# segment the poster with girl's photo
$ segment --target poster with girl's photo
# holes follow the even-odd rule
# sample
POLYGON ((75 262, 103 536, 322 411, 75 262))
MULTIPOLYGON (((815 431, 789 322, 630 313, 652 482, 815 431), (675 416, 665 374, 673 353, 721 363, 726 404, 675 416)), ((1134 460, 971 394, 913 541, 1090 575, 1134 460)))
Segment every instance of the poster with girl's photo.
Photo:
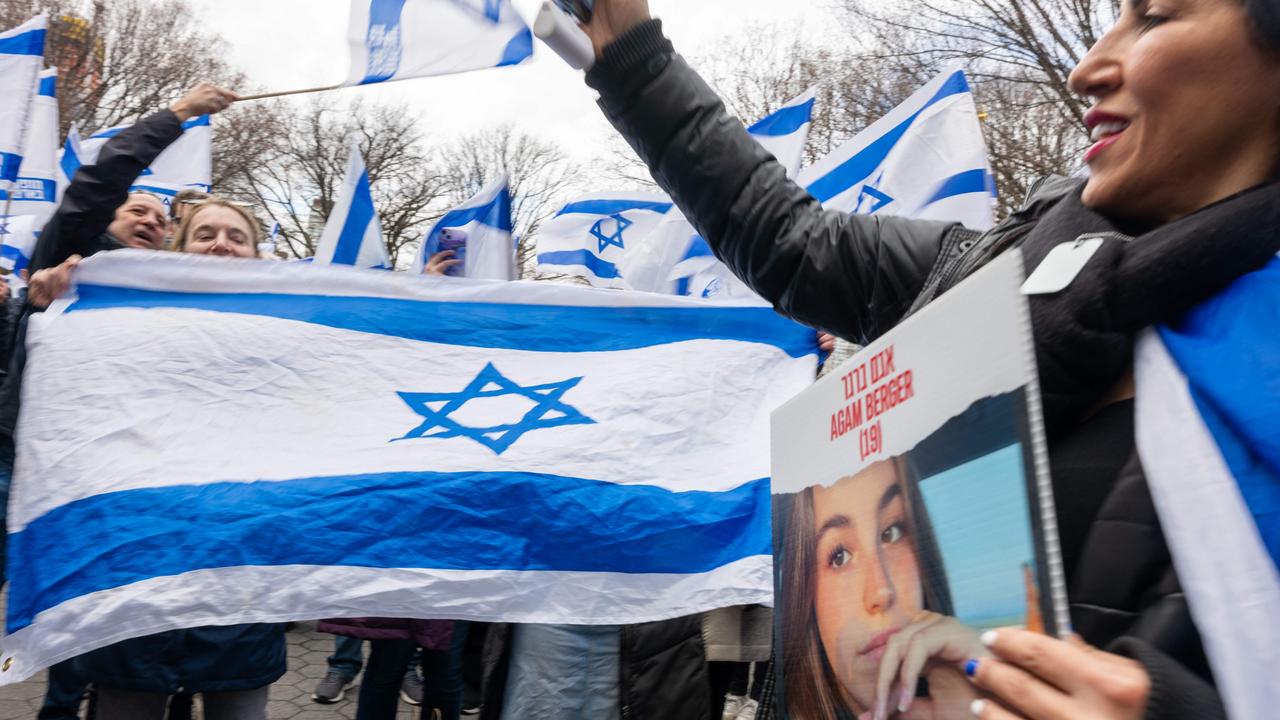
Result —
POLYGON ((1009 253, 867 347, 776 412, 772 416, 773 516, 778 717, 794 720, 852 720, 856 718, 964 718, 978 693, 963 674, 966 661, 987 654, 978 637, 987 629, 1015 626, 1056 634, 1068 626, 1043 437, 1035 365, 1019 257, 1009 253))

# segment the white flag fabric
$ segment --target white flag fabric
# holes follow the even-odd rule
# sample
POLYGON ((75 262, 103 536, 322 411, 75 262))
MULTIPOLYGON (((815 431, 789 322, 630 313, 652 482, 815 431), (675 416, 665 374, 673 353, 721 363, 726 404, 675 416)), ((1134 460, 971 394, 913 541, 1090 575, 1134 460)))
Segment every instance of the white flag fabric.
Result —
POLYGON ((57 69, 48 69, 39 74, 37 94, 32 103, 19 173, 9 193, 0 189, 0 200, 10 197, 10 213, 16 215, 34 215, 36 229, 42 228, 56 209, 58 199, 57 186, 57 161, 59 130, 58 104, 56 95, 57 69))
POLYGON ((372 197, 369 176, 357 144, 353 141, 351 147, 345 179, 326 222, 314 256, 314 263, 346 265, 364 268, 391 268, 372 197))
POLYGON ((764 308, 704 304, 684 298, 531 282, 492 282, 120 249, 86 259, 76 273, 74 297, 31 319, 15 480, 8 513, 10 590, 0 683, 20 681, 50 663, 129 637, 189 626, 359 615, 547 623, 618 624, 687 616, 720 607, 771 601, 769 412, 811 383, 816 366, 814 334, 764 308))
POLYGON ((82 163, 80 156, 82 152, 80 133, 77 126, 73 125, 70 129, 57 158, 57 187, 56 192, 57 202, 60 202, 64 192, 82 163))
POLYGON ((13 274, 9 279, 11 285, 15 280, 15 275, 28 266, 36 243, 36 233, 44 222, 32 215, 11 215, 9 216, 0 216, 0 266, 13 274))
POLYGON ((1137 445, 1170 553, 1230 718, 1273 717, 1280 706, 1280 689, 1275 673, 1280 664, 1280 466, 1280 282, 1280 256, 1263 269, 1240 278, 1223 293, 1189 312, 1176 326, 1153 328, 1140 336, 1135 357, 1137 445))
POLYGON ((748 132, 786 168, 789 177, 795 178, 800 170, 809 133, 817 88, 812 88, 807 91, 764 118, 749 127, 748 132))
POLYGON ((532 56, 532 33, 507 0, 352 0, 348 38, 351 51, 351 68, 346 85, 360 85, 418 77, 442 75, 517 64, 532 56))
MULTIPOLYGON (((211 191, 212 175, 212 131, 209 115, 202 115, 183 122, 183 134, 160 154, 153 162, 134 182, 131 189, 153 192, 163 198, 167 205, 180 190, 191 188, 207 192, 211 191)), ((129 127, 125 125, 101 131, 80 142, 79 163, 86 165, 94 164, 99 153, 108 140, 129 127)), ((67 158, 64 152, 63 161, 67 158)))
POLYGON ((463 264, 450 268, 449 275, 467 278, 510 281, 516 279, 516 251, 513 235, 511 198, 508 179, 504 176, 487 185, 468 201, 447 213, 437 221, 424 238, 412 267, 413 274, 422 274, 429 257, 443 250, 454 250, 453 258, 463 260, 463 264))
POLYGON ((538 234, 538 268, 539 272, 571 274, 585 277, 591 285, 600 287, 629 288, 618 267, 628 250, 628 243, 637 242, 655 230, 673 205, 665 194, 648 192, 602 193, 584 196, 565 205, 553 218, 542 225, 538 234))
POLYGON ((938 75, 892 111, 821 160, 801 172, 799 182, 828 209, 867 214, 882 213, 914 218, 956 221, 978 231, 992 227, 994 187, 987 152, 970 87, 963 71, 955 68, 938 75))
POLYGON ((24 140, 38 75, 42 67, 48 17, 42 14, 15 28, 0 32, 0 98, 4 98, 0 105, 0 190, 8 190, 18 176, 22 160, 24 140))

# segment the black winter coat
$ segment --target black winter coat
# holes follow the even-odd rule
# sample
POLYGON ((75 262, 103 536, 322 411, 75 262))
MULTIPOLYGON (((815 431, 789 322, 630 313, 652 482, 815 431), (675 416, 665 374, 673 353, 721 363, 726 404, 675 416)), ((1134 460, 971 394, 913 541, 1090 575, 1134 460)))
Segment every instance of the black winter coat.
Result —
MULTIPOLYGON (((75 659, 74 666, 87 680, 108 687, 158 693, 243 690, 261 687, 277 680, 287 669, 283 625, 254 624, 172 631, 119 643, 75 659)), ((130 186, 167 146, 182 136, 182 122, 172 111, 164 110, 151 115, 110 139, 103 147, 95 164, 80 167, 56 211, 39 238, 30 267, 31 272, 58 265, 76 253, 85 258, 100 251, 119 249, 124 245, 107 232, 117 208, 127 201, 130 186)), ((8 377, 0 390, 0 432, 12 435, 17 415, 21 376, 25 361, 25 314, 15 344, 8 377)))
MULTIPOLYGON (((782 313, 865 345, 959 280, 974 243, 990 245, 994 239, 1024 232, 1075 185, 1066 180, 1039 184, 1024 209, 985 236, 954 224, 827 212, 728 114, 714 92, 675 53, 655 20, 629 31, 605 49, 603 60, 588 74, 587 82, 601 94, 600 107, 723 262, 782 313)), ((1225 717, 1163 538, 1133 441, 1132 401, 1107 407, 1086 421, 1056 434, 1049 449, 1064 557, 1069 577, 1073 628, 1088 641, 1143 662, 1153 682, 1146 717, 1158 720, 1225 717)))

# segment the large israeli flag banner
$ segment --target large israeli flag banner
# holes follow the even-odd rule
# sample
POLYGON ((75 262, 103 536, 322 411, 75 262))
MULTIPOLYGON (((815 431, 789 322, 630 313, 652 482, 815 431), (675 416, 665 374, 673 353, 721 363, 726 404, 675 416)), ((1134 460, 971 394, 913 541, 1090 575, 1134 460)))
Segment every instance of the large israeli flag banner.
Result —
POLYGON ((628 251, 628 244, 639 242, 662 223, 664 214, 673 208, 673 203, 666 194, 647 192, 601 193, 584 196, 565 205, 554 217, 543 224, 538 233, 538 272, 571 274, 586 278, 591 285, 599 287, 629 288, 619 267, 628 251))
MULTIPOLYGON (((131 189, 153 192, 169 202, 181 190, 190 188, 207 192, 211 190, 212 176, 212 131, 209 114, 188 119, 182 126, 184 133, 152 162, 134 182, 131 189)), ((88 165, 94 164, 102 148, 108 140, 131 126, 125 125, 101 131, 80 142, 79 164, 88 165)), ((66 163, 65 152, 61 163, 66 163)), ((74 168, 69 176, 74 175, 74 168)))
POLYGON ((0 200, 10 199, 10 214, 34 216, 36 227, 41 229, 53 213, 58 203, 57 182, 57 161, 59 130, 59 119, 56 92, 57 69, 48 69, 39 74, 37 94, 32 103, 19 173, 10 191, 0 190, 0 200))
POLYGON ((31 319, 15 482, 9 511, 10 585, 6 636, 0 640, 0 682, 16 682, 49 664, 122 639, 180 627, 323 617, 379 616, 549 623, 610 624, 659 620, 771 599, 769 413, 811 382, 816 367, 814 335, 765 308, 702 304, 690 299, 547 283, 482 281, 363 272, 347 268, 123 250, 95 255, 80 265, 72 298, 31 319))
POLYGON ((521 63, 533 54, 533 34, 508 0, 352 0, 348 38, 351 51, 351 69, 345 85, 359 85, 427 76, 442 75, 521 63))
POLYGON ((508 281, 516 279, 516 249, 513 237, 512 204, 508 178, 504 175, 485 186, 466 202, 442 216, 424 238, 412 267, 413 274, 422 274, 429 257, 443 250, 454 250, 453 258, 464 261, 453 275, 475 279, 504 280, 508 281))
POLYGON ((390 269, 390 261, 387 254, 373 200, 368 172, 356 142, 352 140, 345 180, 323 229, 313 261, 317 264, 351 265, 356 267, 390 269))
POLYGON ((1139 453, 1172 557, 1230 718, 1272 718, 1280 706, 1280 688, 1275 675, 1280 660, 1280 464, 1280 256, 1263 269, 1243 277, 1221 295, 1191 311, 1179 324, 1147 331, 1138 344, 1135 363, 1137 437, 1139 453))
POLYGON ((42 66, 48 17, 42 14, 15 28, 0 32, 0 97, 3 101, 0 105, 0 190, 9 190, 18 175, 21 164, 24 141, 38 76, 42 66))
POLYGON ((799 174, 799 182, 828 209, 867 214, 883 213, 915 218, 957 221, 974 230, 988 230, 993 223, 994 184, 973 96, 963 70, 953 69, 939 74, 895 109, 816 163, 799 174))

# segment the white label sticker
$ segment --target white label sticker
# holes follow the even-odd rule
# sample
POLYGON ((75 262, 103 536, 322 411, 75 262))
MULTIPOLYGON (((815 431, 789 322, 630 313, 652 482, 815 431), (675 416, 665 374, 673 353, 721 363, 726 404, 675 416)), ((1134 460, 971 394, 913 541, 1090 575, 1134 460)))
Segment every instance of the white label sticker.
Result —
POLYGON ((1087 263, 1105 242, 1103 237, 1083 237, 1071 242, 1064 243, 1053 248, 1020 288, 1023 295, 1053 294, 1061 291, 1069 286, 1087 263))

